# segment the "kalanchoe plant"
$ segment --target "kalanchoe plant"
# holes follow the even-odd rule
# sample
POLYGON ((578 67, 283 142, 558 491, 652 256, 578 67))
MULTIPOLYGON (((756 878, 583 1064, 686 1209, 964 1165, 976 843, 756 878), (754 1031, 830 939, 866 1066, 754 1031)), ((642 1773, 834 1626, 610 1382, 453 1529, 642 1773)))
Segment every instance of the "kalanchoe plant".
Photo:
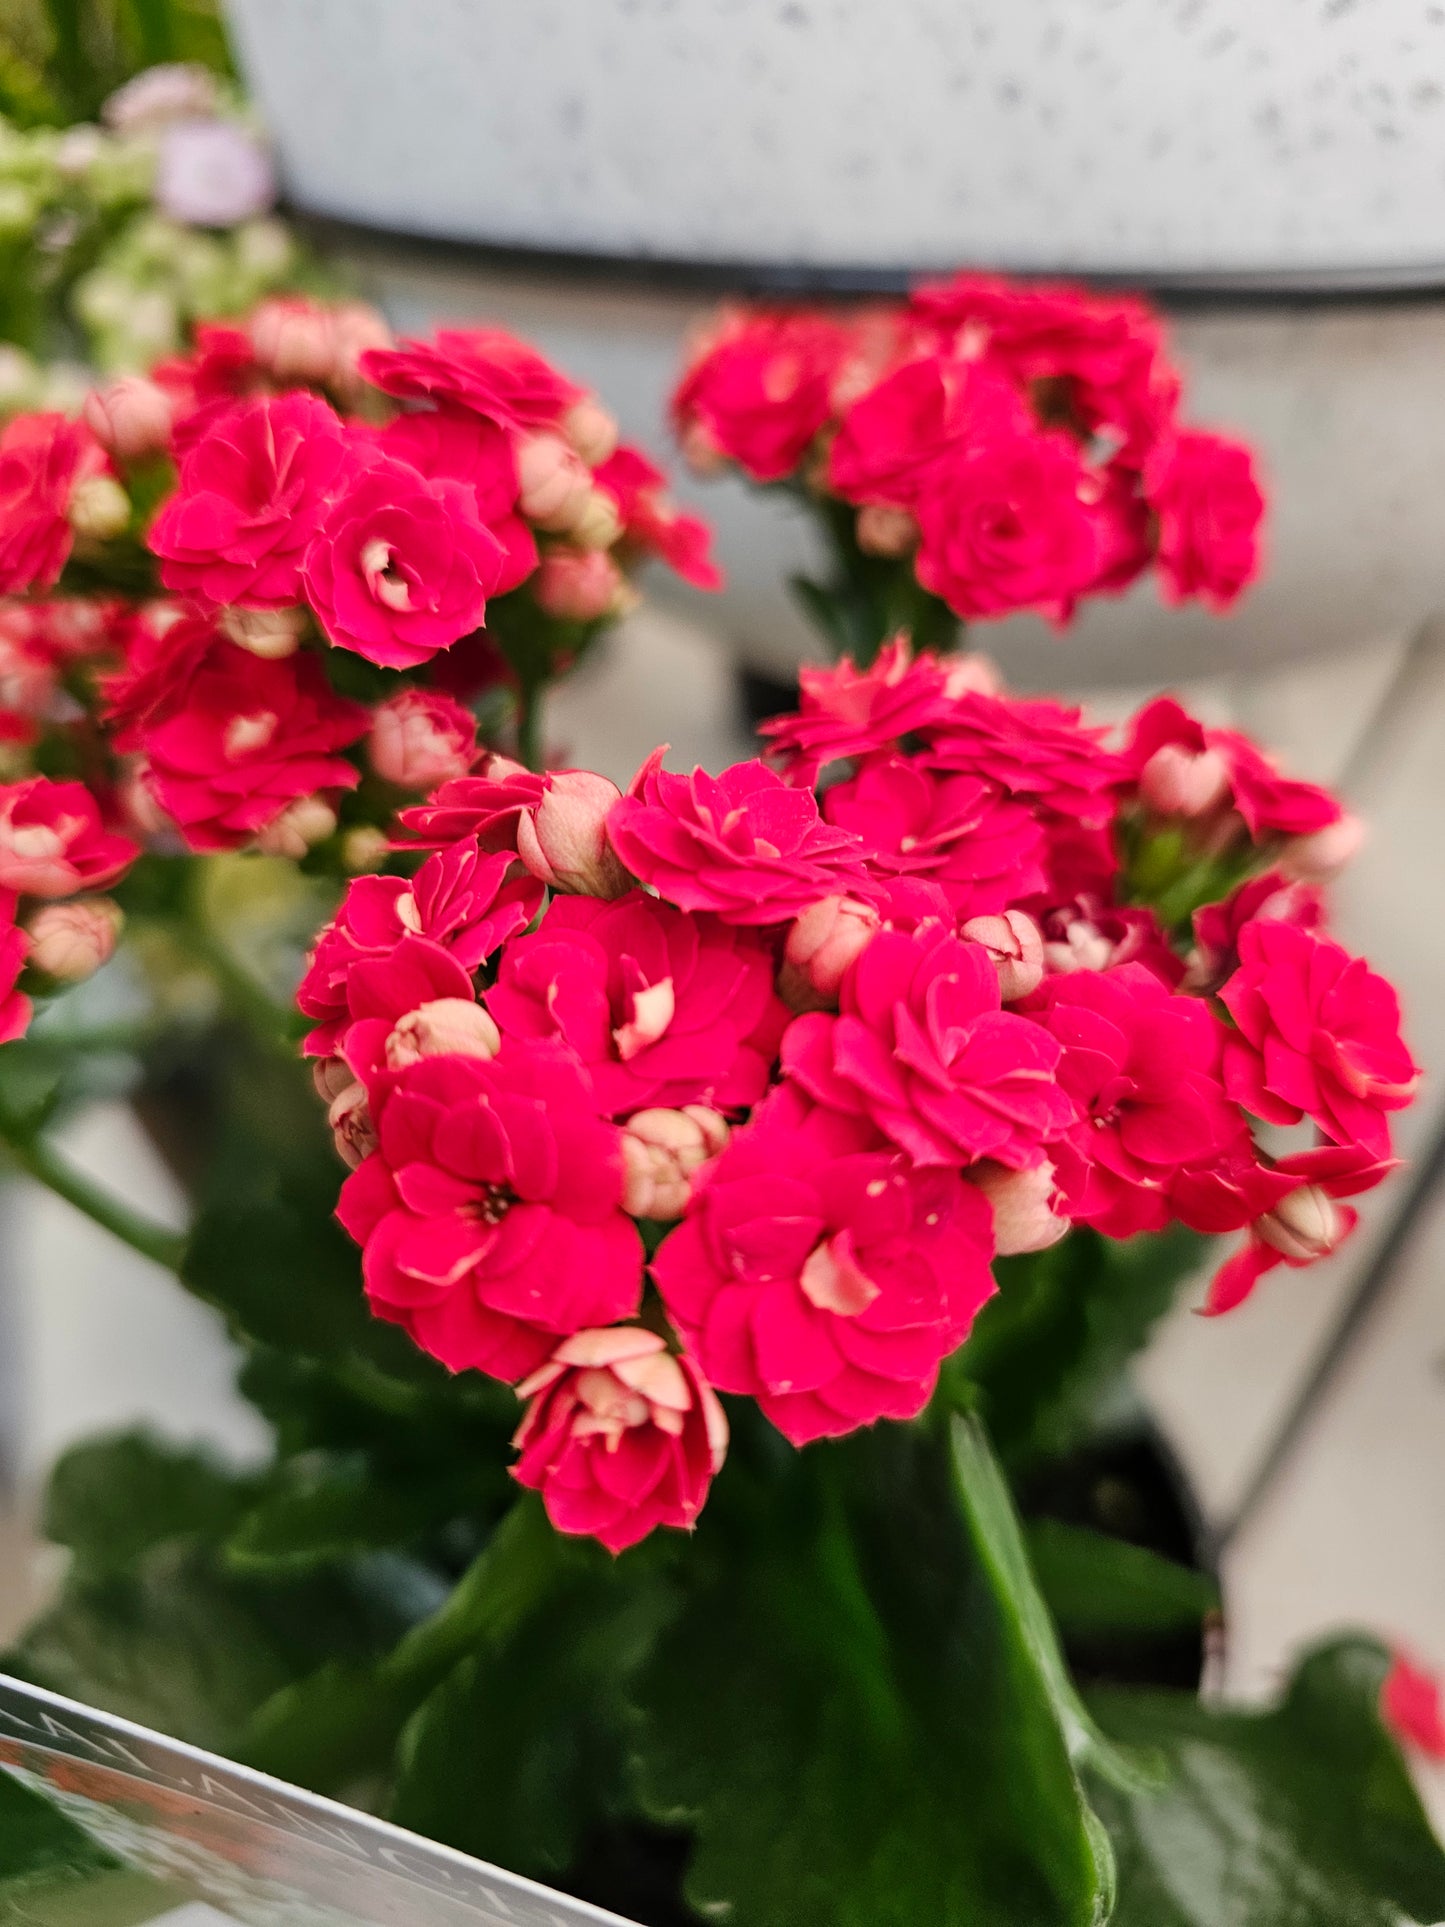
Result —
POLYGON ((796 579, 794 588, 835 651, 866 663, 896 629, 934 647, 956 647, 963 623, 1031 610, 1063 625, 1089 597, 1118 592, 1152 570, 1167 601, 1197 598, 1220 610, 1231 604, 1257 571, 1263 502, 1247 447, 1180 422, 1181 378, 1168 359, 1159 319, 1139 300, 1091 295, 1080 289, 968 275, 918 289, 905 303, 846 312, 734 306, 701 333, 671 403, 684 453, 703 474, 729 462, 759 486, 786 490, 814 515, 830 554, 827 580, 796 579))
POLYGON ((1274 1711, 1232 1713, 1196 1697, 1212 1581, 1065 1496, 1119 1446, 1120 1371, 1187 1277, 1213 1314, 1348 1236, 1353 1197, 1391 1169, 1391 1122, 1417 1081, 1392 989, 1328 935, 1323 884, 1359 839, 1337 800, 1166 699, 1112 733, 1058 702, 1010 696, 986 661, 887 642, 871 666, 810 670, 759 759, 689 776, 651 756, 624 793, 594 772, 539 767, 536 696, 625 597, 624 563, 650 552, 707 581, 706 541, 590 399, 524 345, 486 330, 392 346, 367 316, 282 306, 64 417, 23 420, 0 443, 6 731, 16 779, 0 788, 0 1131, 12 1157, 223 1312, 275 1453, 244 1472, 134 1434, 76 1446, 55 1470, 43 1525, 73 1556, 62 1590, 5 1664, 663 1927, 724 1916, 744 1927, 1281 1927, 1440 1920, 1445 1874, 1392 1734, 1438 1749, 1441 1707, 1429 1675, 1357 1638, 1309 1654, 1274 1711), (49 1126, 98 1066, 123 1079, 192 1192, 193 1222, 175 1235, 66 1164, 49 1126), (124 910, 132 1019, 94 1010, 124 910))

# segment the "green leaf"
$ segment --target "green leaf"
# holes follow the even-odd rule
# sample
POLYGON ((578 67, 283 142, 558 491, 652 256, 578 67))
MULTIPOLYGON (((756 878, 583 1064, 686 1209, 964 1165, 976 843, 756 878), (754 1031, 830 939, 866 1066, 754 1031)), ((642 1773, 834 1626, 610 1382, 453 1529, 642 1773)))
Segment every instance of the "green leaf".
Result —
POLYGON ((366 1454, 357 1452, 341 1458, 313 1453, 281 1464, 268 1491, 245 1513, 227 1543, 228 1558, 238 1568, 295 1570, 336 1562, 370 1550, 410 1545, 471 1509, 495 1510, 507 1484, 502 1460, 429 1471, 421 1478, 387 1477, 366 1454))
POLYGON ((956 1470, 947 1440, 915 1429, 881 1428, 757 1468, 734 1462, 697 1529, 686 1570, 693 1591, 643 1672, 637 1753, 642 1805, 654 1822, 691 1828, 698 1839, 685 1890, 697 1911, 771 1927, 1078 1927, 1106 1919, 1110 1888, 1107 1844, 1081 1793, 1069 1746, 1107 1758, 1047 1650, 1047 1615, 1019 1596, 1028 1568, 996 1516, 1002 1486, 976 1486, 982 1445, 965 1436, 956 1470), (973 1493, 961 1512, 955 1477, 973 1493))
POLYGON ((1121 1892, 1112 1927, 1422 1927, 1445 1920, 1445 1854, 1435 1841, 1395 1744, 1382 1725, 1377 1705, 1388 1656, 1363 1639, 1345 1639, 1317 1648, 1299 1666, 1278 1709, 1263 1713, 1217 1710, 1185 1696, 1120 1692, 1097 1698, 1098 1717, 1121 1741, 1154 1749, 1164 1765, 1163 1783, 1147 1793, 1099 1784, 1094 1795, 1116 1845, 1121 1892))
POLYGON ((1172 1306, 1181 1287, 1205 1262, 1210 1242, 1179 1225, 1164 1233, 1137 1237, 1121 1244, 1080 1229, 1047 1251, 998 1261, 995 1268, 1000 1289, 978 1317, 972 1335, 949 1367, 953 1389, 977 1388, 996 1448, 1009 1464, 1066 1453, 1093 1429, 1102 1406, 1159 1318, 1172 1306))
POLYGON ((126 1568, 156 1544, 197 1533, 223 1534, 245 1506, 255 1483, 232 1473, 204 1452, 174 1446, 147 1432, 128 1432, 87 1440, 64 1452, 51 1473, 40 1523, 46 1539, 70 1549, 79 1561, 96 1568, 126 1568))
POLYGON ((1048 1518, 1028 1523, 1025 1533, 1031 1565, 1050 1614, 1064 1637, 1152 1636, 1194 1628, 1219 1605, 1218 1586, 1209 1575, 1190 1569, 1145 1548, 1090 1530, 1048 1518))
POLYGON ((0 1919, 23 1919, 23 1915, 9 1911, 22 1905, 25 1895, 43 1884, 48 1893, 61 1876, 80 1879, 117 1867, 120 1863, 48 1800, 0 1769, 0 1919))

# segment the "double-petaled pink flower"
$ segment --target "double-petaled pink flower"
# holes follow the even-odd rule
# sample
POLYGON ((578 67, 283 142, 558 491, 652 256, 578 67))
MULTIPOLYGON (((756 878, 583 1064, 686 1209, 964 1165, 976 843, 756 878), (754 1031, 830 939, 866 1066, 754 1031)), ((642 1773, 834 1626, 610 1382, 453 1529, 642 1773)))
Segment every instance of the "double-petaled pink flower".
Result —
POLYGON ((756 1104, 768 1085, 787 1013, 773 989, 774 959, 759 937, 706 915, 688 915, 637 890, 610 902, 584 896, 555 897, 536 931, 507 945, 496 982, 484 999, 504 1034, 529 1039, 560 1036, 586 1067, 602 1113, 621 1118, 647 1108, 677 1109, 694 1103, 729 1112, 756 1104))
POLYGON ((698 768, 689 777, 664 771, 661 749, 648 760, 610 814, 608 827, 612 845, 625 868, 665 899, 688 911, 710 910, 732 923, 762 925, 790 920, 824 896, 853 891, 868 895, 869 875, 864 848, 857 836, 824 823, 812 794, 791 787, 757 761, 735 764, 715 778, 698 768))
POLYGON ((136 844, 108 828, 95 798, 83 783, 36 777, 0 787, 0 892, 57 899, 114 882, 138 855, 136 844))
POLYGON ((16 987, 25 964, 28 948, 26 932, 16 922, 17 898, 15 891, 0 889, 0 1044, 12 1042, 24 1034, 32 1014, 31 1000, 16 987))
POLYGON ((1175 699, 1162 696, 1146 706, 1133 720, 1124 759, 1146 802, 1158 783, 1157 793, 1187 797, 1191 771, 1203 771, 1212 782, 1213 803, 1201 808, 1173 808, 1160 813, 1195 816, 1232 804, 1256 842, 1271 836, 1306 836, 1339 822, 1344 813, 1340 802, 1322 787, 1285 774, 1242 732, 1205 726, 1189 715, 1175 699))
MULTIPOLYGON (((825 764, 899 750, 905 737, 916 735, 949 715, 955 696, 950 672, 932 654, 913 655, 905 637, 884 644, 872 665, 859 671, 848 656, 832 667, 805 665, 799 669, 799 706, 797 712, 766 720, 759 731, 769 744, 769 753, 796 783, 812 784, 825 764)), ((951 666, 967 668, 969 658, 951 666)))
POLYGON ((1144 494, 1157 522, 1157 562, 1167 601, 1177 602, 1196 596, 1218 610, 1228 608, 1257 574, 1260 564, 1260 531, 1265 505, 1248 447, 1212 434, 1187 430, 1164 438, 1142 466, 1144 494))
POLYGON ((728 1426, 719 1401, 688 1354, 673 1354, 659 1334, 632 1324, 579 1331, 557 1347, 550 1359, 516 1389, 529 1405, 514 1440, 520 1456, 512 1471, 519 1482, 540 1492, 552 1523, 562 1532, 591 1535, 617 1554, 659 1527, 689 1528, 694 1523, 727 1450, 728 1426))
POLYGON ((528 345, 500 328, 480 328, 472 330, 440 329, 430 341, 403 339, 391 348, 369 349, 360 359, 360 372, 382 391, 396 398, 465 410, 507 428, 552 427, 585 393, 528 345))
POLYGON ((363 1278, 376 1315, 401 1323, 419 1346, 452 1370, 477 1369, 512 1383, 545 1364, 561 1337, 630 1317, 639 1307, 643 1252, 637 1228, 621 1209, 623 1173, 619 1131, 598 1117, 583 1074, 562 1046, 512 1043, 494 1057, 430 1055, 398 1071, 378 1071, 367 1081, 378 1147, 345 1182, 338 1216, 363 1249, 363 1278))
POLYGON ((1225 1041, 1224 1076, 1231 1097, 1254 1115, 1274 1124, 1293 1124, 1308 1116, 1337 1145, 1358 1144, 1379 1158, 1390 1154, 1389 1113, 1406 1107, 1414 1095, 1421 1074, 1401 1036, 1398 997, 1390 984, 1329 938, 1282 921, 1255 921, 1244 926, 1238 937, 1239 966, 1219 993, 1236 1026, 1225 1041))
POLYGON ((833 386, 849 350, 849 336, 843 324, 817 312, 785 310, 749 312, 740 310, 724 314, 685 372, 672 398, 672 413, 685 450, 700 463, 726 456, 759 481, 779 480, 791 473, 831 416, 833 386))
POLYGON ((74 533, 69 515, 78 485, 108 468, 106 455, 88 427, 55 412, 15 416, 0 432, 0 594, 19 594, 53 587, 72 549, 74 533))
POLYGON ((919 1169, 882 1140, 865 1120, 811 1105, 795 1090, 776 1092, 710 1168, 682 1223, 661 1245, 651 1268, 667 1307, 711 1383, 723 1390, 753 1395, 773 1423, 796 1444, 844 1434, 878 1418, 911 1418, 927 1403, 941 1361, 964 1340, 979 1309, 992 1293, 992 1219, 986 1198, 952 1171, 919 1169))
POLYGON ((820 1104, 866 1119, 919 1165, 956 1165, 987 1157, 1015 1169, 1039 1163, 1047 1145, 1071 1125, 1075 1108, 1056 1080, 1060 1046, 1033 1021, 1002 1010, 998 972, 983 945, 960 941, 938 924, 925 924, 910 935, 886 928, 868 945, 842 983, 839 1015, 816 1012, 799 1017, 783 1035, 782 1062, 786 1074, 820 1104))
POLYGON ((1358 1221, 1358 1211, 1337 1201, 1375 1188, 1395 1167, 1394 1159, 1377 1157, 1359 1145, 1323 1145, 1275 1161, 1267 1171, 1272 1194, 1251 1221, 1249 1239, 1214 1274, 1203 1310, 1213 1316, 1227 1311, 1246 1300, 1262 1276, 1281 1264, 1300 1269, 1327 1257, 1350 1235, 1358 1221))

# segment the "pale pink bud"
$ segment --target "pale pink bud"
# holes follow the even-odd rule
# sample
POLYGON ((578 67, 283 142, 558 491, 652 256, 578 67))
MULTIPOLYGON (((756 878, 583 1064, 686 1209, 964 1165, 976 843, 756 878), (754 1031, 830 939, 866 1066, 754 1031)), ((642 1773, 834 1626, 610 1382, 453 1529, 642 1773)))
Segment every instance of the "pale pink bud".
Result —
POLYGON ((799 916, 789 929, 778 984, 779 996, 795 1013, 836 1007, 843 976, 876 934, 881 920, 875 907, 839 894, 820 900, 799 916))
POLYGON ((1231 792, 1229 769, 1222 755, 1215 750, 1191 751, 1179 744, 1164 744, 1149 757, 1139 775, 1139 794, 1146 806, 1158 815, 1193 819, 1209 815, 1227 801, 1231 792))
POLYGON ((618 612, 626 597, 626 579, 606 551, 557 547, 544 554, 533 580, 533 594, 543 613, 560 620, 590 622, 618 612))
POLYGON ((106 474, 92 474, 81 479, 71 492, 67 509, 67 518, 77 537, 104 542, 121 533, 129 523, 132 505, 126 491, 114 477, 106 474))
POLYGON ((1065 974, 1078 971, 1103 971, 1113 962, 1116 947, 1113 941, 1087 919, 1080 917, 1069 924, 1063 937, 1044 942, 1043 953, 1046 970, 1052 974, 1065 974))
POLYGON ((461 998, 442 998, 427 1003, 401 1017, 386 1038, 385 1051, 388 1066, 395 1071, 430 1057, 454 1055, 485 1059, 495 1058, 502 1042, 496 1022, 482 1006, 461 998))
POLYGON ((257 610, 228 606, 219 614, 218 627, 234 643, 262 660, 282 660, 296 653, 307 622, 306 610, 295 606, 269 610, 257 610))
POLYGON ((992 1205, 996 1253, 1005 1256, 1044 1250, 1059 1241, 1069 1230, 1069 1220, 1053 1211, 1055 1184, 1053 1167, 1047 1161, 1025 1170, 1014 1170, 984 1159, 973 1166, 967 1176, 984 1194, 992 1205))
POLYGON ((971 652, 943 659, 945 694, 951 699, 956 700, 967 694, 998 695, 1004 688, 1002 675, 992 658, 981 652, 971 652))
POLYGON ((424 794, 468 770, 476 755, 476 728, 473 716, 454 699, 442 692, 413 688, 404 690, 380 704, 374 712, 368 746, 369 760, 378 777, 401 788, 424 794))
POLYGON ((1294 881, 1316 883, 1328 881, 1345 868, 1357 854, 1365 839, 1365 825, 1352 812, 1345 812, 1336 822, 1308 835, 1295 838, 1287 843, 1281 855, 1278 866, 1282 873, 1294 881))
POLYGON ((520 509, 527 519, 545 530, 561 532, 569 529, 593 492, 590 473, 578 455, 558 436, 545 433, 529 437, 516 450, 520 509))
POLYGON ((86 394, 82 409, 83 419, 103 448, 117 460, 132 461, 159 454, 167 448, 173 424, 173 408, 170 398, 158 384, 140 376, 124 376, 86 394))
POLYGON ((317 1094, 329 1107, 332 1102, 356 1083, 355 1073, 338 1055, 314 1060, 312 1064, 312 1079, 317 1094))
POLYGON ((49 904, 36 911, 27 925, 30 964, 46 975, 63 982, 80 982, 91 976, 113 955, 124 918, 117 904, 104 896, 49 904))
POLYGON ((963 938, 981 945, 987 950, 999 977, 1001 1002, 1011 1003, 1029 995, 1041 983, 1044 973, 1044 946, 1040 931, 1034 920, 1022 912, 1010 909, 1000 914, 975 917, 964 923, 960 932, 963 938))
POLYGON ((865 554, 887 558, 898 558, 911 553, 919 539, 919 526, 915 518, 907 509, 887 504, 867 504, 858 511, 855 530, 858 546, 865 554))
POLYGON ((711 477, 720 472, 726 463, 725 454, 712 434, 700 422, 690 422, 683 427, 680 434, 680 445, 684 460, 692 472, 700 477, 711 477))
POLYGON ((561 424, 562 431, 569 444, 590 468, 595 468, 609 459, 618 446, 619 430, 615 417, 594 397, 588 396, 572 405, 563 417, 561 424))
POLYGON ((337 333, 334 315, 327 309, 302 298, 278 297, 262 301, 252 314, 248 328, 257 362, 280 383, 325 385, 332 377, 337 365, 337 333))
POLYGON ((330 384, 346 398, 356 399, 367 386, 357 370, 361 354, 373 348, 386 349, 393 345, 393 334, 384 317, 374 308, 363 302, 347 302, 339 305, 333 312, 336 343, 335 361, 330 384))
POLYGON ((354 1170, 377 1148, 378 1140, 365 1088, 358 1080, 342 1090, 333 1100, 328 1111, 328 1122, 338 1154, 354 1170))
POLYGON ((349 874, 358 875, 375 872, 383 868, 389 857, 391 849, 390 840, 385 832, 373 826, 363 825, 349 830, 342 839, 341 856, 343 866, 349 874))
POLYGON ((617 505, 613 497, 605 490, 594 487, 579 506, 566 532, 573 543, 583 550, 606 551, 616 544, 622 533, 622 525, 617 505))
POLYGON ((335 811, 319 795, 297 799, 257 833, 255 847, 264 854, 299 861, 312 846, 325 840, 335 832, 338 820, 335 811))
POLYGON ((686 1207, 696 1173, 725 1147, 731 1131, 722 1115, 703 1106, 688 1106, 680 1110, 654 1108, 638 1112, 621 1127, 624 1177, 623 1207, 631 1216, 669 1222, 681 1217, 686 1207))
POLYGON ((573 770, 550 774, 544 795, 534 809, 519 816, 517 830, 517 854, 530 873, 552 889, 598 897, 614 898, 632 887, 633 880, 611 848, 606 829, 609 814, 620 798, 620 792, 610 780, 593 772, 573 770))
POLYGON ((1270 1211, 1255 1221, 1254 1229, 1261 1240, 1286 1258, 1301 1263, 1313 1262, 1330 1254, 1342 1240, 1349 1227, 1344 1215, 1329 1195, 1317 1186, 1303 1185, 1288 1194, 1270 1211))

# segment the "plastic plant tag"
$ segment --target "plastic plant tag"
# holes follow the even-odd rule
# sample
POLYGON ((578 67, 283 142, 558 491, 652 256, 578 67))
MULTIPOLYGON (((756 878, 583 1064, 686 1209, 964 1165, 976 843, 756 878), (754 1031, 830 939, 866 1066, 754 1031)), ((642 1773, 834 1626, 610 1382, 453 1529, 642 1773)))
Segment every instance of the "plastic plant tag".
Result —
POLYGON ((0 1676, 0 1922, 24 1920, 26 1927, 419 1927, 630 1927, 618 1917, 344 1807, 126 1721, 15 1680, 0 1676))

